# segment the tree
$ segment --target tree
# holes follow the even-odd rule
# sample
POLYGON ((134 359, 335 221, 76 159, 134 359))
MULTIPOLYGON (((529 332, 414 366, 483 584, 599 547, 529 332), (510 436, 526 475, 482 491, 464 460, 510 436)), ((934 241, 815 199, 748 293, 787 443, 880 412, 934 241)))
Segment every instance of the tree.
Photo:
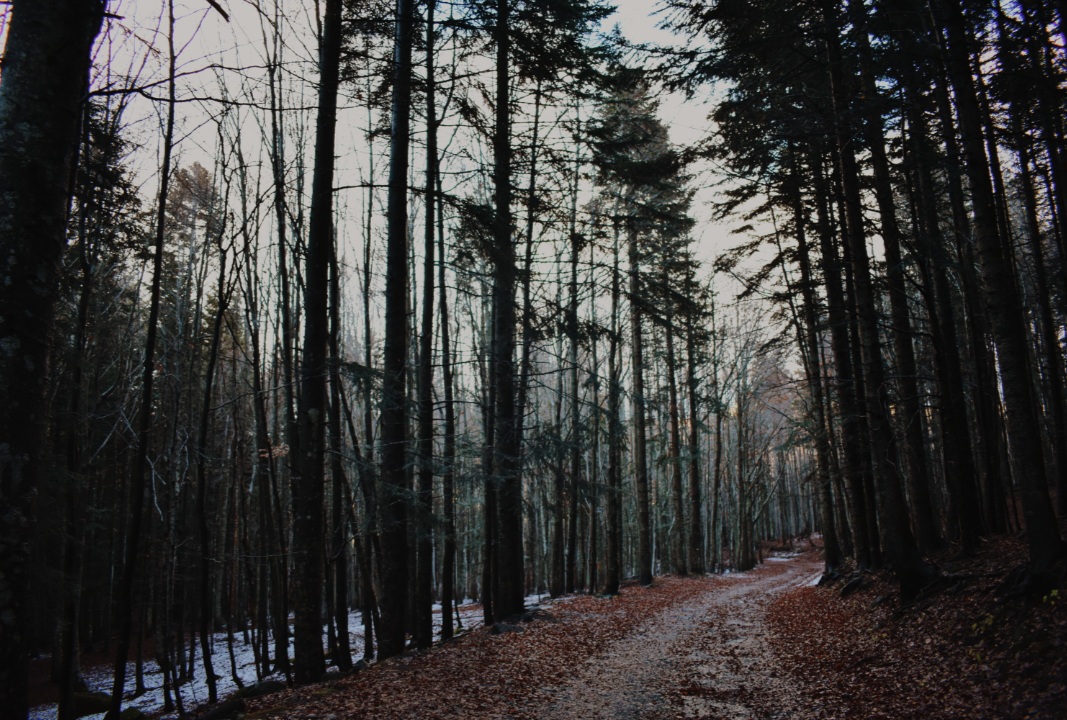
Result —
POLYGON ((523 579, 524 567, 522 532, 522 486, 519 471, 519 442, 515 398, 515 374, 514 369, 515 327, 514 301, 516 274, 515 251, 512 238, 510 104, 511 0, 497 0, 494 31, 496 76, 493 145, 494 222, 493 227, 493 329, 490 362, 493 368, 494 415, 493 471, 497 497, 495 577, 493 599, 496 618, 506 618, 520 613, 524 605, 523 579))
POLYGON ((1065 546, 1061 538, 1049 497, 1040 443, 1042 435, 1038 415, 1038 404, 1029 378, 1024 313, 1016 281, 1011 272, 1013 265, 1010 247, 996 223, 996 202, 989 174, 989 161, 984 147, 979 105, 969 63, 964 15, 958 0, 943 0, 937 7, 937 19, 946 38, 947 65, 957 99, 956 108, 967 175, 970 181, 973 206, 973 227, 987 310, 989 314, 1003 389, 1009 439, 1017 465, 1033 573, 1040 585, 1049 582, 1054 568, 1063 560, 1065 546))
POLYGON ((611 219, 612 235, 612 258, 610 288, 611 299, 608 362, 608 393, 607 406, 608 428, 607 500, 606 509, 607 517, 605 582, 603 592, 607 595, 618 595, 622 574, 622 457, 623 431, 621 419, 621 371, 620 364, 621 344, 620 307, 621 289, 620 266, 620 232, 618 215, 613 215, 611 219))
POLYGON ((603 104, 600 115, 590 129, 594 165, 598 171, 598 181, 612 197, 613 213, 626 239, 628 262, 628 295, 630 306, 632 397, 634 418, 633 455, 638 531, 637 553, 639 582, 646 585, 653 581, 653 564, 650 520, 646 425, 644 315, 658 311, 648 289, 653 285, 643 275, 655 276, 656 237, 660 234, 672 240, 684 232, 687 221, 681 219, 689 200, 679 185, 684 182, 679 155, 668 145, 665 128, 655 115, 656 103, 651 99, 646 81, 640 71, 619 67, 612 79, 613 92, 603 104))
POLYGON ((862 104, 865 111, 860 119, 870 154, 887 268, 886 276, 893 328, 892 338, 898 367, 899 405, 903 413, 904 432, 902 453, 906 459, 905 478, 910 499, 914 533, 920 550, 928 552, 939 546, 940 540, 933 515, 929 474, 917 377, 917 368, 912 335, 912 324, 899 228, 881 111, 884 101, 879 94, 875 80, 866 13, 865 3, 849 0, 848 10, 859 61, 859 85, 869 102, 862 104))
POLYGON ((66 239, 65 228, 69 181, 79 138, 80 107, 87 89, 91 47, 101 25, 105 3, 51 0, 14 3, 0 86, 0 256, 3 265, 0 302, 5 309, 0 324, 0 497, 5 508, 0 585, 4 631, 0 643, 0 712, 4 718, 25 718, 28 650, 25 632, 28 544, 33 519, 31 507, 40 469, 48 352, 53 321, 60 259, 66 239))
POLYGON ((330 266, 333 255, 333 188, 335 136, 341 41, 342 0, 328 0, 324 11, 320 52, 320 76, 314 171, 306 260, 304 309, 305 319, 298 420, 300 431, 300 454, 297 470, 291 477, 294 519, 292 548, 296 569, 293 588, 294 626, 294 676, 298 683, 314 682, 326 672, 322 643, 322 630, 325 476, 325 428, 328 411, 327 401, 330 266))
POLYGON ((687 260, 685 275, 685 296, 688 300, 684 313, 684 325, 686 349, 686 383, 688 410, 687 425, 689 523, 688 530, 687 560, 689 573, 703 574, 706 568, 704 551, 705 525, 700 458, 700 432, 701 418, 698 401, 700 382, 698 367, 704 366, 704 358, 697 355, 706 347, 709 333, 702 327, 706 313, 704 299, 695 286, 695 276, 697 268, 691 257, 687 260))
MULTIPOLYGON (((212 415, 212 402, 224 322, 228 311, 232 288, 227 272, 227 251, 224 243, 225 219, 213 218, 207 229, 210 240, 217 248, 219 265, 215 316, 212 321, 210 346, 204 380, 197 441, 196 481, 197 485, 196 505, 198 518, 197 533, 201 556, 199 560, 199 629, 202 657, 209 694, 209 702, 214 703, 218 701, 217 679, 213 665, 211 636, 214 630, 214 612, 212 587, 213 579, 210 569, 212 554, 211 531, 209 527, 207 454, 212 415)), ((209 201, 216 199, 213 187, 209 201)))
POLYGON ((412 51, 415 20, 412 0, 398 0, 394 44, 392 116, 387 217, 387 245, 385 343, 383 370, 381 441, 382 445, 379 502, 379 524, 381 535, 381 603, 382 619, 379 635, 379 658, 386 658, 403 652, 408 582, 408 523, 406 479, 408 458, 407 395, 406 367, 408 330, 407 315, 408 271, 407 184, 410 132, 412 51))
POLYGON ((132 632, 133 608, 139 549, 141 538, 152 432, 156 349, 159 325, 164 248, 174 138, 176 79, 176 55, 174 39, 175 18, 173 0, 167 6, 168 82, 165 126, 163 132, 163 151, 155 220, 149 312, 146 326, 145 349, 141 365, 141 401, 137 421, 136 451, 130 462, 130 480, 127 495, 129 507, 125 540, 125 548, 116 614, 118 629, 111 700, 108 716, 113 719, 119 717, 125 685, 126 665, 132 632))
POLYGON ((428 0, 426 12, 425 50, 426 157, 425 190, 423 298, 419 343, 418 390, 418 469, 416 483, 415 533, 416 543, 416 562, 413 615, 415 647, 426 648, 432 643, 433 563, 433 490, 434 460, 433 443, 434 433, 433 386, 434 286, 434 250, 436 241, 438 149, 437 144, 438 121, 434 57, 435 49, 435 0, 428 0))
POLYGON ((838 171, 842 189, 843 230, 846 248, 851 257, 853 297, 858 323, 858 335, 865 392, 862 399, 868 424, 872 466, 877 497, 876 504, 882 545, 894 570, 900 579, 902 597, 912 598, 928 580, 931 568, 924 564, 909 525, 901 481, 896 468, 896 445, 892 430, 891 410, 885 381, 881 342, 877 326, 878 319, 862 215, 858 167, 851 139, 853 134, 846 105, 852 87, 844 72, 845 66, 835 28, 838 20, 829 2, 824 7, 827 26, 828 75, 833 91, 834 128, 836 133, 838 171))

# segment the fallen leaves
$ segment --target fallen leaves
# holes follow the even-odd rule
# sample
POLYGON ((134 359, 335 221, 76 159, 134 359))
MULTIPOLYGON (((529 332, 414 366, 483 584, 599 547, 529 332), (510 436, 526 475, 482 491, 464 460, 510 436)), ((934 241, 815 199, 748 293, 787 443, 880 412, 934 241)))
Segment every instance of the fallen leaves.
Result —
MULTIPOLYGON (((895 588, 886 577, 868 574, 843 598, 839 587, 814 587, 803 580, 818 568, 811 556, 768 565, 744 575, 697 578, 660 577, 651 589, 629 585, 615 598, 580 596, 562 599, 497 633, 483 628, 431 649, 380 662, 355 675, 250 701, 248 717, 277 720, 318 718, 451 720, 457 718, 533 720, 544 717, 588 718, 590 707, 617 692, 625 718, 761 718, 929 720, 980 718, 1047 720, 1067 718, 1067 601, 1056 592, 1037 600, 1006 597, 1001 584, 1026 556, 1016 539, 988 543, 978 557, 962 562, 946 556, 939 560, 952 581, 919 602, 899 608, 895 588), (667 630, 669 642, 651 642, 667 630)), ((599 706, 599 717, 614 710, 599 706)))
POLYGON ((416 717, 428 720, 448 720, 452 718, 536 718, 527 701, 538 691, 565 682, 579 664, 626 635, 654 615, 706 591, 713 580, 662 577, 649 589, 627 584, 618 597, 578 596, 558 601, 534 613, 531 622, 517 623, 513 631, 494 634, 485 627, 432 649, 373 664, 368 670, 330 683, 334 692, 324 697, 320 685, 294 689, 250 703, 248 717, 277 719, 329 718, 399 720, 416 717))
POLYGON ((779 598, 772 606, 770 616, 775 650, 788 671, 801 681, 815 704, 811 718, 851 717, 936 720, 962 720, 968 718, 1020 718, 1058 720, 1067 717, 1067 658, 1063 652, 1067 635, 1067 617, 1062 609, 1003 595, 1001 583, 1026 557, 1017 539, 990 540, 975 558, 960 561, 946 554, 941 559, 947 575, 956 579, 941 591, 905 607, 899 607, 894 586, 882 575, 868 575, 861 587, 842 599, 839 586, 799 588, 779 598))

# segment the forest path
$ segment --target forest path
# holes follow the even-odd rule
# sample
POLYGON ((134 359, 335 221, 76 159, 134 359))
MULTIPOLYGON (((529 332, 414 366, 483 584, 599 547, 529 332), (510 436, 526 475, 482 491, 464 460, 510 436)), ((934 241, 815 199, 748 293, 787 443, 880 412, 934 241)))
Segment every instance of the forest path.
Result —
POLYGON ((667 607, 626 636, 585 661, 563 685, 541 690, 527 708, 533 717, 557 720, 608 718, 632 720, 671 718, 712 718, 731 720, 755 718, 787 718, 803 716, 794 679, 779 670, 769 643, 770 631, 765 620, 770 603, 784 591, 808 584, 820 576, 821 565, 817 558, 810 554, 789 558, 771 557, 766 564, 750 572, 710 579, 707 589, 684 604, 667 607))
POLYGON ((767 558, 766 563, 747 573, 693 577, 659 576, 650 588, 628 583, 617 597, 574 595, 531 608, 524 622, 506 623, 492 631, 482 627, 434 648, 372 664, 366 671, 333 681, 297 688, 249 702, 249 718, 357 720, 535 720, 707 718, 726 720, 811 717, 801 704, 799 681, 781 669, 771 646, 767 613, 773 601, 816 580, 822 568, 816 552, 796 556, 767 558))

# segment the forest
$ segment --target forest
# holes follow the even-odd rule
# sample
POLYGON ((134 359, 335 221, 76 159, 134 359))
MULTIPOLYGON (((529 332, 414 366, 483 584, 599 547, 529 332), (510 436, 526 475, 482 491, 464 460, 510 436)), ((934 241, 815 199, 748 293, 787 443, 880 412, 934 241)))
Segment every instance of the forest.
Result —
POLYGON ((300 687, 450 641, 473 620, 503 633, 543 597, 618 596, 622 587, 654 588, 757 569, 773 547, 816 546, 823 582, 880 572, 904 605, 961 580, 937 557, 974 558, 999 538, 1020 539, 1008 591, 1049 606, 1064 591, 1067 491, 1067 4, 1042 0, 618 0, 319 0, 13 0, 0 6, 0 720, 29 717, 35 662, 55 688, 58 719, 83 716, 88 657, 107 658, 103 708, 113 720, 145 689, 146 666, 154 662, 167 713, 193 710, 182 686, 200 673, 210 705, 225 699, 224 675, 300 687), (252 679, 237 677, 235 643, 252 653, 252 679))

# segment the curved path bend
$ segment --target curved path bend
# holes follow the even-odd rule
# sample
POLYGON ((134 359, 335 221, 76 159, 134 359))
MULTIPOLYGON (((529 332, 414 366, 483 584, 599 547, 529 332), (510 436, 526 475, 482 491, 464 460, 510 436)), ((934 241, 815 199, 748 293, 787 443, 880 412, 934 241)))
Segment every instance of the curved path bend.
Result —
POLYGON ((294 689, 249 703, 251 716, 276 720, 542 720, 659 720, 679 718, 727 720, 807 718, 813 715, 802 699, 799 682, 781 670, 771 647, 767 616, 772 600, 791 589, 808 584, 819 577, 821 566, 813 553, 787 558, 772 557, 761 567, 743 574, 689 578, 662 577, 652 588, 626 588, 619 598, 607 599, 586 595, 563 598, 532 613, 534 622, 504 626, 500 635, 481 629, 422 653, 410 653, 372 665, 368 670, 336 681, 294 689))
POLYGON ((821 564, 811 554, 789 558, 770 557, 764 565, 748 573, 707 578, 709 588, 685 604, 667 608, 647 621, 640 628, 585 661, 563 685, 544 689, 527 706, 533 717, 558 720, 597 719, 632 720, 678 718, 729 720, 796 718, 807 714, 794 680, 777 669, 765 620, 770 602, 783 591, 815 582, 821 573, 821 564))

